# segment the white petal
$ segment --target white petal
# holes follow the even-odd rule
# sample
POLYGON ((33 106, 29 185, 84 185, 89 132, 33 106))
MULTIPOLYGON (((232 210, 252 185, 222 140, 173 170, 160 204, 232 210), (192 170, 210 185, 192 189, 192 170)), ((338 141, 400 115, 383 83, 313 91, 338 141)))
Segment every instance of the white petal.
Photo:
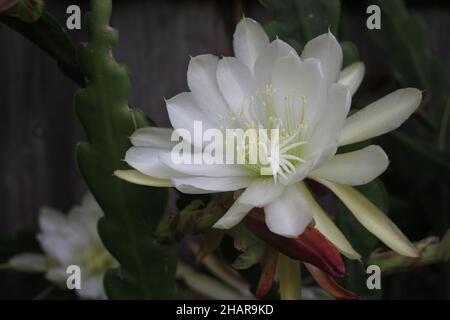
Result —
MULTIPOLYGON (((166 101, 166 105, 170 121, 174 129, 181 129, 188 130, 191 139, 194 139, 194 121, 201 121, 203 131, 211 128, 217 127, 213 121, 209 120, 206 114, 198 107, 199 103, 195 99, 193 93, 189 92, 183 92, 166 101)), ((172 142, 171 147, 178 142, 172 142)), ((169 142, 171 138, 169 134, 169 142)), ((188 141, 193 142, 188 139, 188 141)))
POLYGON ((281 196, 264 208, 265 214, 265 221, 270 231, 271 231, 282 236, 295 238, 301 234, 312 220, 313 215, 311 206, 300 190, 297 185, 292 185, 287 187, 281 196))
POLYGON ((277 38, 277 39, 271 42, 263 51, 257 60, 255 64, 254 71, 254 80, 257 88, 261 89, 265 89, 267 85, 272 84, 272 74, 274 66, 277 60, 290 54, 296 54, 296 51, 289 45, 285 42, 277 38))
POLYGON ((146 128, 141 128, 137 130, 131 135, 130 139, 133 145, 139 147, 147 147, 162 148, 167 149, 171 148, 174 144, 171 140, 171 136, 173 129, 166 128, 150 127, 144 127, 146 128))
POLYGON ((83 298, 94 299, 100 299, 104 298, 103 279, 103 274, 100 274, 95 276, 87 278, 81 279, 83 280, 81 284, 81 289, 80 289, 76 291, 79 296, 83 298))
POLYGON ((318 182, 324 185, 334 192, 342 201, 354 215, 357 220, 372 233, 380 239, 384 243, 398 253, 405 256, 412 257, 418 257, 417 249, 413 245, 390 219, 365 197, 355 189, 351 187, 334 183, 321 179, 317 179, 318 182))
POLYGON ((218 87, 216 75, 217 72, 218 58, 212 55, 201 55, 192 58, 189 64, 187 76, 188 85, 194 96, 198 106, 209 119, 214 122, 220 116, 225 116, 229 114, 229 109, 218 87))
POLYGON ((220 90, 221 91, 231 110, 236 112, 242 109, 245 99, 250 97, 253 93, 254 89, 253 81, 251 73, 249 69, 237 59, 233 57, 226 57, 219 61, 217 72, 217 79, 220 90))
POLYGON ((351 96, 348 90, 345 86, 338 84, 333 84, 329 90, 328 97, 325 109, 321 117, 314 127, 309 137, 307 137, 307 143, 305 146, 305 152, 308 156, 316 159, 315 168, 319 167, 332 156, 336 153, 341 130, 345 122, 345 119, 351 103, 351 96))
POLYGON ((219 177, 225 177, 248 176, 253 175, 253 172, 247 169, 244 165, 236 164, 217 163, 208 164, 204 163, 200 164, 178 164, 173 162, 172 158, 170 153, 160 153, 159 156, 160 160, 166 165, 173 170, 183 174, 196 176, 219 177))
POLYGON ((244 193, 240 196, 239 201, 243 203, 251 205, 254 207, 263 207, 278 198, 282 193, 285 187, 280 183, 274 183, 271 177, 264 179, 258 179, 252 182, 247 188, 244 193))
POLYGON ((253 179, 249 177, 187 177, 183 178, 178 178, 172 179, 173 185, 179 190, 184 193, 190 193, 194 194, 201 193, 211 193, 218 192, 235 191, 246 187, 250 184, 253 179))
POLYGON ((268 37, 260 24, 252 19, 248 18, 243 18, 238 24, 235 31, 233 39, 233 46, 236 57, 249 68, 250 71, 253 72, 255 62, 264 49, 269 43, 268 37))
POLYGON ((159 179, 151 177, 140 172, 136 170, 115 170, 114 175, 121 179, 135 184, 156 187, 173 187, 173 183, 168 179, 159 179))
POLYGON ((330 85, 338 80, 338 77, 341 70, 343 56, 341 47, 332 33, 328 32, 317 37, 309 41, 305 46, 302 56, 303 59, 310 58, 317 58, 320 62, 325 79, 326 83, 330 85))
POLYGON ((362 258, 354 249, 346 238, 344 234, 341 232, 316 201, 304 183, 301 183, 300 186, 301 190, 305 196, 308 200, 312 208, 315 223, 315 227, 329 240, 337 247, 340 252, 348 258, 354 260, 359 260, 362 258))
POLYGON ((213 227, 219 229, 229 229, 233 227, 239 223, 247 214, 254 207, 247 204, 240 203, 239 198, 238 198, 228 210, 223 217, 222 217, 215 223, 213 227))
POLYGON ((13 269, 21 271, 32 272, 45 272, 47 269, 47 259, 44 255, 40 254, 32 253, 22 253, 11 257, 8 261, 8 266, 13 269))
POLYGON ((389 164, 388 158, 384 151, 378 146, 372 145, 365 148, 352 152, 336 155, 322 166, 309 174, 310 176, 320 178, 334 182, 347 185, 362 185, 371 181, 383 173, 387 168, 389 164))
POLYGON ((393 92, 378 100, 361 110, 352 115, 347 119, 341 135, 340 145, 345 145, 362 141, 378 136, 398 128, 418 107, 422 98, 422 94, 420 90, 413 88, 405 88, 393 92))
POLYGON ((44 232, 48 233, 55 232, 59 232, 65 228, 67 223, 66 218, 61 212, 55 209, 48 207, 41 207, 39 214, 39 223, 40 229, 44 232))
POLYGON ((349 90, 352 96, 356 92, 360 85, 363 79, 365 72, 365 65, 361 62, 355 62, 341 71, 339 78, 338 83, 346 86, 349 90))
POLYGON ((296 54, 291 54, 278 60, 273 68, 272 81, 273 86, 276 91, 275 95, 276 99, 276 112, 286 125, 289 121, 298 124, 301 120, 304 111, 308 121, 321 113, 320 105, 321 106, 324 87, 324 81, 323 76, 320 70, 320 65, 317 59, 308 59, 302 62, 296 54))
POLYGON ((140 147, 131 147, 127 152, 125 157, 125 161, 132 167, 137 170, 149 176, 160 179, 170 179, 170 178, 182 176, 181 174, 174 170, 170 168, 160 160, 159 155, 161 153, 168 153, 170 156, 170 151, 166 151, 162 152, 161 149, 140 147))
MULTIPOLYGON (((48 256, 55 260, 61 264, 70 264, 75 256, 76 249, 74 245, 70 239, 66 238, 64 234, 42 233, 37 235, 37 238, 42 248, 48 256)), ((61 229, 62 233, 65 232, 61 229)))
POLYGON ((57 266, 48 270, 48 271, 45 276, 46 279, 58 285, 62 285, 66 283, 67 278, 68 274, 66 272, 67 265, 62 265, 64 266, 57 266))

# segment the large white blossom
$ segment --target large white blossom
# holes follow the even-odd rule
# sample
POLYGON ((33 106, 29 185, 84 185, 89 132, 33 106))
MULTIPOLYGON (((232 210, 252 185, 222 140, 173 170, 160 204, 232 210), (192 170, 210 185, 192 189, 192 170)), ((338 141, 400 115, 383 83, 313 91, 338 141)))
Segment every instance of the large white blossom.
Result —
POLYGON ((288 44, 279 39, 270 42, 262 27, 252 19, 243 18, 237 26, 233 42, 235 57, 220 58, 209 54, 193 57, 189 63, 187 79, 190 92, 184 92, 166 101, 169 118, 174 129, 186 129, 192 133, 194 121, 202 121, 203 128, 263 128, 280 130, 280 170, 272 176, 261 175, 258 164, 174 164, 169 155, 174 144, 170 139, 173 129, 165 128, 145 128, 137 130, 130 138, 134 146, 128 150, 125 160, 135 171, 117 171, 116 175, 126 180, 139 184, 164 187, 172 186, 185 193, 208 193, 237 191, 235 203, 213 227, 228 229, 239 223, 253 207, 264 208, 266 224, 271 231, 286 237, 298 237, 314 219, 315 226, 349 258, 357 260, 360 256, 317 203, 303 182, 304 178, 310 178, 326 186, 336 194, 365 227, 398 253, 408 256, 417 256, 416 249, 394 224, 375 206, 352 186, 367 184, 384 172, 388 166, 388 158, 380 146, 372 145, 350 153, 336 154, 338 147, 366 140, 396 129, 415 111, 421 100, 421 91, 413 88, 401 89, 391 93, 348 117, 352 96, 361 83, 364 73, 364 65, 359 61, 342 70, 342 49, 332 33, 320 35, 307 43, 300 57, 288 44))

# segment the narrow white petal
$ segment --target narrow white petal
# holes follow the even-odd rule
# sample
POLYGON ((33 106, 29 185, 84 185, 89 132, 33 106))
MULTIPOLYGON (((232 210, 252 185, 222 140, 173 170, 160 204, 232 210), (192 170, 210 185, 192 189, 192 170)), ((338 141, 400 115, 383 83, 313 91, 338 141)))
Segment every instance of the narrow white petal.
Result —
POLYGON ((243 107, 245 99, 247 99, 253 94, 254 88, 252 76, 250 70, 236 58, 232 57, 226 57, 221 59, 218 65, 217 72, 217 79, 220 90, 231 110, 237 112, 243 107))
POLYGON ((168 179, 160 179, 148 176, 136 170, 115 170, 114 175, 121 179, 135 184, 156 187, 173 187, 173 183, 168 179))
POLYGON ((365 72, 365 65, 361 62, 355 62, 341 71, 338 82, 339 83, 346 86, 349 90, 352 96, 356 92, 360 85, 363 79, 365 72))
POLYGON ((363 141, 378 136, 398 128, 418 107, 422 98, 422 94, 420 90, 413 88, 405 88, 393 92, 378 100, 361 110, 352 115, 347 119, 341 135, 340 146, 363 141))
POLYGON ((251 205, 254 207, 263 207, 278 198, 282 193, 285 187, 280 183, 274 183, 273 178, 268 178, 264 179, 259 179, 255 180, 250 184, 242 195, 239 199, 240 202, 251 205))
POLYGON ((272 84, 272 74, 274 66, 277 60, 290 54, 296 54, 296 51, 289 45, 285 42, 277 38, 277 39, 271 42, 263 51, 257 60, 255 64, 254 71, 254 79, 257 88, 261 89, 265 89, 267 85, 272 84))
POLYGON ((313 215, 311 206, 297 185, 290 185, 285 190, 282 195, 271 203, 264 207, 265 215, 265 221, 270 231, 271 231, 282 236, 294 238, 302 234, 306 227, 308 226, 312 219, 313 215))
POLYGON ((127 152, 125 157, 125 161, 133 168, 149 176, 160 179, 169 179, 174 177, 183 176, 180 173, 170 168, 160 160, 159 155, 161 153, 168 153, 170 156, 170 151, 161 151, 161 149, 141 147, 131 147, 127 152))
POLYGON ((328 32, 317 37, 309 41, 305 46, 302 56, 303 59, 310 58, 317 58, 320 62, 325 79, 326 83, 330 85, 338 80, 338 77, 341 69, 343 56, 341 47, 337 40, 331 32, 328 32))
POLYGON ((223 217, 222 217, 215 223, 213 227, 219 229, 229 229, 233 227, 242 221, 242 220, 253 207, 253 206, 246 204, 240 203, 238 198, 228 210, 223 217))
POLYGON ((312 208, 315 223, 315 227, 329 240, 337 247, 340 252, 348 258, 354 260, 359 260, 362 258, 351 245, 344 235, 337 227, 316 201, 304 183, 302 182, 300 185, 301 190, 309 202, 312 208))
POLYGON ((363 195, 355 189, 351 187, 334 183, 320 179, 315 179, 320 183, 324 185, 334 192, 342 201, 354 215, 357 220, 372 233, 380 239, 384 243, 398 253, 405 256, 412 257, 418 257, 418 251, 413 245, 390 219, 373 204, 363 195))
POLYGON ((347 185, 362 185, 371 181, 383 173, 387 168, 389 164, 388 157, 380 146, 372 145, 353 152, 336 155, 322 166, 309 174, 310 176, 320 178, 334 182, 347 185))
POLYGON ((187 193, 211 193, 218 192, 235 191, 246 187, 250 184, 253 179, 249 177, 186 177, 180 178, 171 179, 175 187, 182 192, 187 193), (189 188, 191 187, 195 189, 189 188))
POLYGON ((171 136, 173 129, 166 128, 150 127, 146 127, 138 129, 131 135, 130 139, 133 145, 139 147, 146 147, 161 148, 168 149, 172 147, 174 143, 171 140, 171 136))
POLYGON ((255 63, 260 54, 269 43, 268 37, 260 24, 252 19, 248 18, 243 18, 238 24, 235 31, 233 39, 233 45, 235 56, 248 67, 251 72, 253 73, 255 63))
POLYGON ((53 268, 52 268, 46 273, 45 278, 50 281, 54 283, 59 285, 63 285, 65 284, 67 279, 66 266, 57 266, 53 268))
POLYGON ((21 271, 32 272, 45 272, 48 266, 47 263, 47 259, 44 254, 28 253, 22 253, 11 257, 8 261, 8 266, 13 269, 21 271))
POLYGON ((217 119, 220 116, 225 116, 229 113, 229 109, 219 89, 216 76, 218 63, 218 57, 211 55, 201 55, 192 58, 189 64, 187 75, 188 85, 194 96, 198 106, 209 119, 213 121, 217 119))

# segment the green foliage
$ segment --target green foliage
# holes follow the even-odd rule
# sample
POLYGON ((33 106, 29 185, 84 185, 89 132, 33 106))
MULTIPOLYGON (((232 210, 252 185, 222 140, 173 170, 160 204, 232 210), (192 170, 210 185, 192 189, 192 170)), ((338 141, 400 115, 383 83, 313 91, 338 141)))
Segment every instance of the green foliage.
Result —
POLYGON ((394 75, 404 86, 419 86, 427 92, 433 98, 437 98, 447 92, 448 84, 442 63, 431 48, 427 27, 424 22, 420 17, 408 14, 403 0, 376 0, 370 2, 380 6, 383 17, 381 29, 370 32, 374 39, 389 55, 389 64, 394 75))
POLYGON ((340 14, 340 1, 336 0, 288 0, 284 1, 274 0, 260 0, 260 3, 268 9, 272 14, 275 21, 278 21, 277 28, 284 31, 283 34, 290 34, 291 36, 295 33, 299 33, 300 37, 300 41, 304 43, 319 35, 330 31, 336 35, 337 32, 340 14))
POLYGON ((36 44, 57 62, 59 67, 64 74, 82 87, 84 84, 84 79, 79 68, 76 49, 64 30, 52 16, 48 12, 43 12, 37 20, 30 22, 25 22, 17 16, 12 16, 0 14, 0 22, 12 28, 36 44))
MULTIPOLYGON (((273 19, 264 27, 270 39, 273 40, 277 37, 284 40, 300 53, 304 45, 313 38, 329 31, 337 36, 341 10, 341 5, 339 0, 289 0, 285 1, 271 0, 260 0, 260 3, 264 6, 272 13, 273 19)), ((359 60, 359 54, 355 45, 349 41, 345 41, 341 43, 344 57, 343 66, 345 67, 359 60)))
POLYGON ((165 208, 167 193, 166 189, 154 189, 133 185, 115 178, 112 174, 116 169, 127 169, 126 164, 121 160, 130 145, 128 138, 136 128, 149 125, 142 113, 132 111, 128 106, 129 79, 127 66, 116 64, 110 49, 118 42, 118 34, 108 25, 112 10, 111 0, 91 0, 91 13, 88 17, 89 42, 79 50, 80 65, 87 82, 86 87, 78 91, 75 97, 76 111, 87 133, 88 141, 80 144, 77 149, 77 158, 80 170, 90 189, 105 213, 105 217, 99 221, 98 229, 105 246, 120 263, 121 267, 117 270, 111 270, 106 274, 104 282, 107 295, 111 298, 171 298, 174 294, 176 260, 173 248, 159 246, 152 237, 151 233, 165 208))

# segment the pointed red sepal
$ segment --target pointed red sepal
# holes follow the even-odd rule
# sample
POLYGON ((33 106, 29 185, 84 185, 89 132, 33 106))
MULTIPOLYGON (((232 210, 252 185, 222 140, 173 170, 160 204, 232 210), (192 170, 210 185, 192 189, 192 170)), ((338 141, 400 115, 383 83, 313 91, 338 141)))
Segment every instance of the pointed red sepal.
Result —
POLYGON ((355 300, 359 297, 354 293, 344 288, 337 284, 333 277, 318 268, 313 265, 306 263, 304 264, 312 276, 322 289, 323 289, 329 294, 336 299, 345 300, 355 300))
POLYGON ((293 259, 312 264, 335 277, 340 277, 345 275, 346 270, 341 255, 334 245, 322 234, 314 227, 307 227, 303 233, 297 238, 285 238, 270 231, 265 224, 262 209, 256 209, 244 219, 248 228, 256 235, 277 250, 287 256, 293 259))
POLYGON ((260 260, 261 272, 260 280, 259 280, 255 296, 257 299, 261 299, 265 297, 272 287, 276 273, 277 267, 278 256, 278 252, 269 246, 267 246, 265 251, 263 255, 260 260))

